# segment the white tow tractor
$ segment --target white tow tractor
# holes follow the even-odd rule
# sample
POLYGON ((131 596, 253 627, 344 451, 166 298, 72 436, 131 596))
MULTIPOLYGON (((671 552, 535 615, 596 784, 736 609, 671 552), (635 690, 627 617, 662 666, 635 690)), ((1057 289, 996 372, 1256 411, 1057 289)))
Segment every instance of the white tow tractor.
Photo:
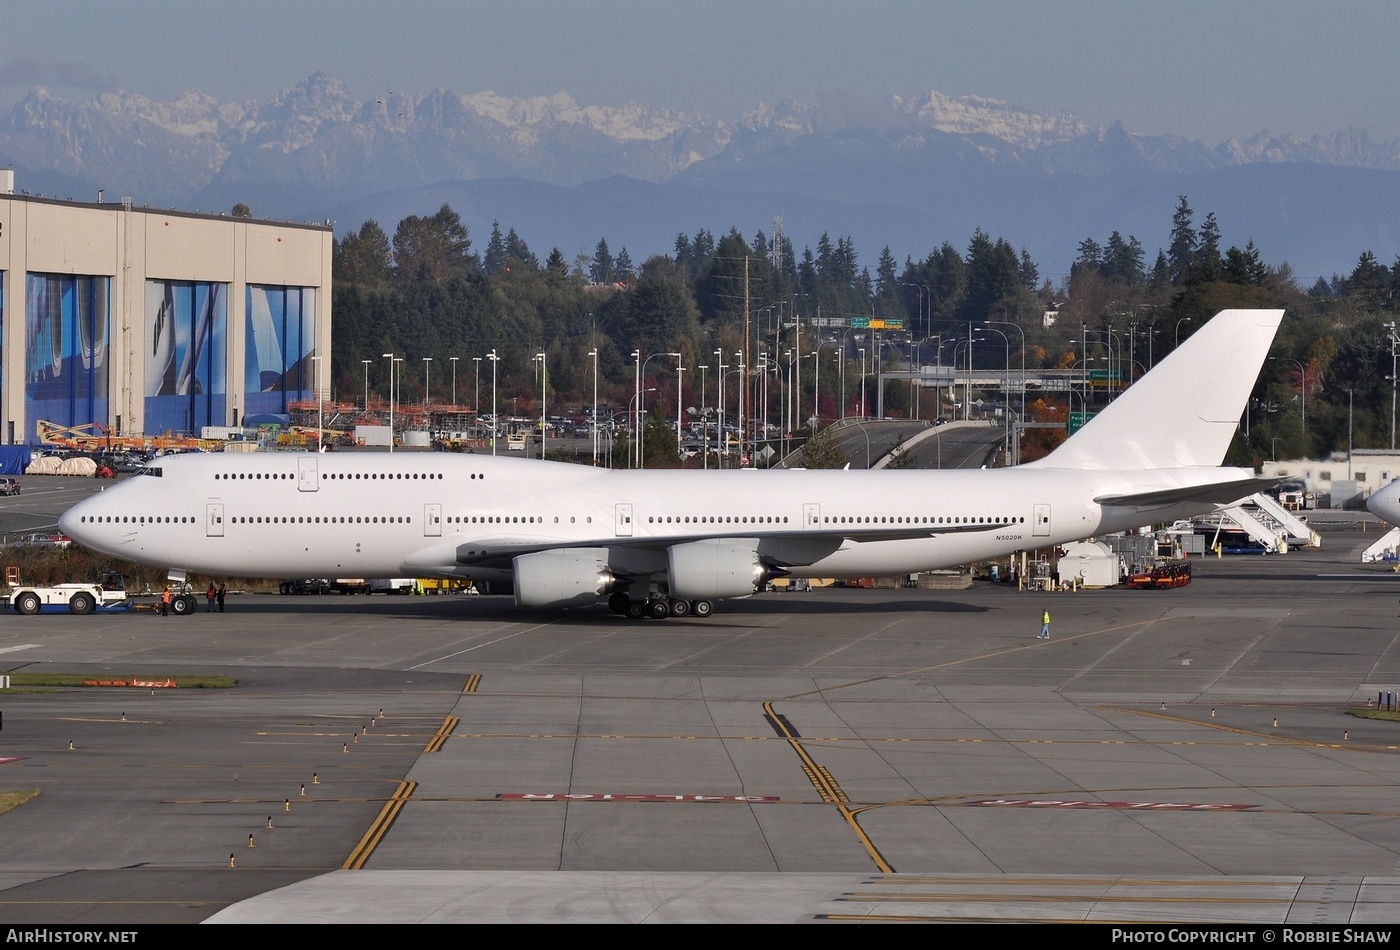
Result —
MULTIPOLYGON (((43 612, 66 612, 83 615, 99 610, 110 611, 130 609, 132 605, 125 587, 124 575, 114 572, 104 573, 98 583, 68 583, 49 586, 40 586, 11 584, 8 600, 9 606, 20 614, 31 615, 43 612)), ((193 600, 189 612, 193 612, 193 600)))

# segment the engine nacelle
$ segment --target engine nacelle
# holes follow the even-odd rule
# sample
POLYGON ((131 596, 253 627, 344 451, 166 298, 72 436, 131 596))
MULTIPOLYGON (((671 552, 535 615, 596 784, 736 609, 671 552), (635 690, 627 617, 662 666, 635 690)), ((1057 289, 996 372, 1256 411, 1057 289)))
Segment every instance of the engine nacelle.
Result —
POLYGON ((750 596, 771 578, 784 573, 765 564, 757 553, 758 539, 715 539, 673 545, 668 550, 668 574, 669 592, 672 597, 687 600, 709 600, 750 596))
POLYGON ((605 548, 579 548, 552 550, 519 556, 513 559, 516 604, 523 607, 552 608, 590 606, 615 589, 616 578, 608 568, 605 548))

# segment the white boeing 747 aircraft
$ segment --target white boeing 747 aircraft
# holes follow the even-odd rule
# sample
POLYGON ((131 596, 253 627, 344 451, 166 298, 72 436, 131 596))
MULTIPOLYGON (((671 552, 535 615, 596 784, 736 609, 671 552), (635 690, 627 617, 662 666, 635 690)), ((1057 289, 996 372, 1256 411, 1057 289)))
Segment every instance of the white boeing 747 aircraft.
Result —
POLYGON ((60 529, 85 546, 139 563, 233 577, 413 576, 513 582, 517 604, 537 608, 585 607, 601 602, 630 617, 708 616, 717 600, 749 596, 773 578, 897 575, 964 564, 1206 513, 1244 498, 1277 481, 1220 466, 1283 314, 1283 310, 1228 310, 1217 315, 1045 459, 1014 467, 976 471, 882 470, 607 470, 573 464, 467 454, 345 453, 192 454, 158 459, 125 481, 72 507, 60 520, 60 529))

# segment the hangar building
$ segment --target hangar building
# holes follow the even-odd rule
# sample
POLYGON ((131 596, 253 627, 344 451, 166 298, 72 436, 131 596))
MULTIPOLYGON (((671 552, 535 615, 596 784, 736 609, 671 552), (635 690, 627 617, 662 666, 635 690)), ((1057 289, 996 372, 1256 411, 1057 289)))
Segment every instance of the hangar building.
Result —
POLYGON ((133 206, 132 201, 86 203, 15 193, 14 170, 0 169, 0 440, 7 444, 37 444, 39 421, 113 435, 156 437, 166 433, 198 435, 204 426, 237 426, 249 415, 289 412, 291 402, 315 398, 319 355, 328 357, 321 369, 328 378, 331 335, 331 266, 334 237, 330 223, 303 224, 133 206))

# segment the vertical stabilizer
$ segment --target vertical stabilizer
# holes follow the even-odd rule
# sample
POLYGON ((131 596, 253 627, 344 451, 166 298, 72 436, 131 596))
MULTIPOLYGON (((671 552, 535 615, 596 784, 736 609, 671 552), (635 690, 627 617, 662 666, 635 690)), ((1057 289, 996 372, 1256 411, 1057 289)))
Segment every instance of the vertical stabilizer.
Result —
POLYGON ((1221 465, 1283 315, 1283 310, 1232 309, 1220 312, 1042 461, 1028 464, 1040 467, 1129 470, 1221 465))

